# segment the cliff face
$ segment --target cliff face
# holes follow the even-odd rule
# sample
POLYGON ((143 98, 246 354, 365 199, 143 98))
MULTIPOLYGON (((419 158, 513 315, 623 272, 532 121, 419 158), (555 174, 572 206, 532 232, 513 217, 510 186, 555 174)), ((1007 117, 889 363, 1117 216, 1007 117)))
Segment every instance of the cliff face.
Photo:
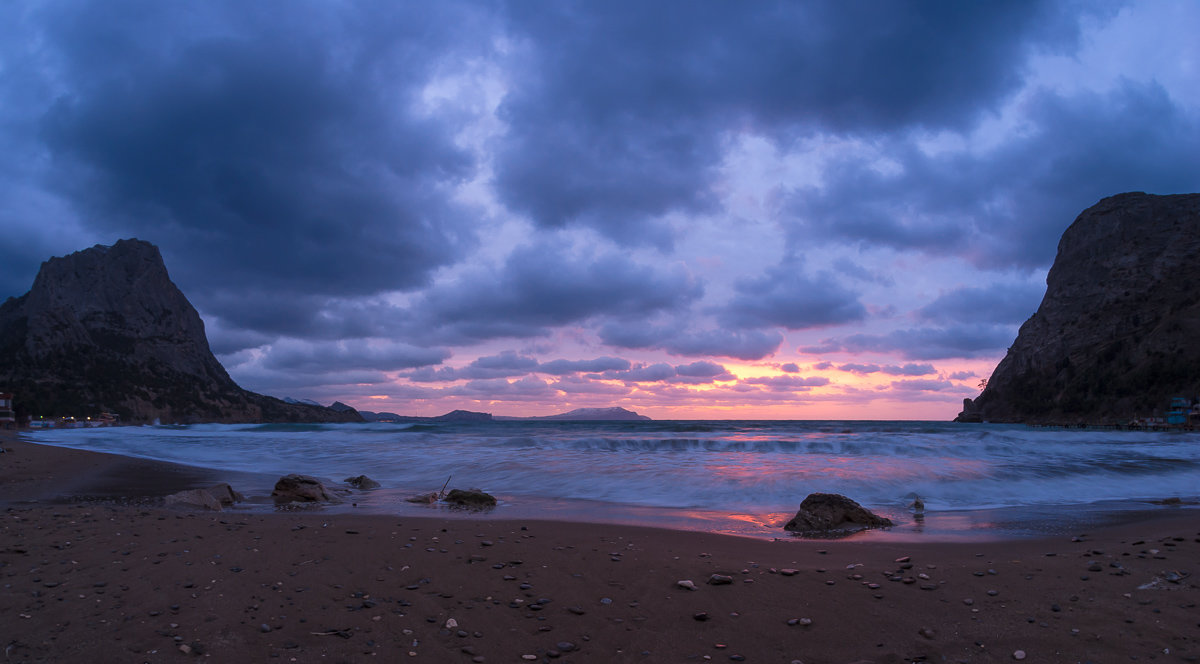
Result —
POLYGON ((1118 423, 1164 411, 1172 396, 1194 397, 1200 390, 1200 194, 1162 196, 1128 193, 1106 198, 1082 213, 1062 236, 1054 263, 1047 277, 1047 291, 1036 313, 1021 327, 1017 338, 977 399, 966 400, 959 421, 1051 423, 1118 423))
POLYGON ((287 403, 240 389, 211 353, 200 316, 170 279, 156 246, 139 240, 122 240, 110 247, 100 246, 44 262, 29 293, 0 305, 0 386, 13 391, 23 411, 36 415, 93 415, 104 411, 117 413, 126 421, 147 421, 158 418, 166 422, 227 421, 360 421, 356 413, 340 413, 327 408, 287 403))

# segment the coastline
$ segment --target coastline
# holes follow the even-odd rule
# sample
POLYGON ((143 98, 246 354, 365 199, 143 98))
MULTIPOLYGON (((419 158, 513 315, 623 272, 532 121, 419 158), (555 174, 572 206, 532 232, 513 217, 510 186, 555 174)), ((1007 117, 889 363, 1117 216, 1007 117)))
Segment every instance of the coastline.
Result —
POLYGON ((226 662, 288 661, 575 662, 743 661, 820 663, 937 661, 1010 662, 1019 650, 1031 661, 1117 661, 1131 658, 1198 661, 1200 519, 1195 510, 1159 511, 1149 520, 1048 537, 964 542, 889 541, 884 538, 776 541, 630 525, 521 518, 453 518, 359 513, 345 510, 219 513, 172 510, 145 504, 104 501, 61 502, 54 498, 127 486, 130 495, 151 495, 225 480, 203 469, 39 445, 0 432, 0 444, 14 451, 0 455, 0 504, 6 506, 0 538, 0 638, 6 646, 6 661, 175 661, 186 655, 226 662), (704 583, 715 572, 733 579, 727 586, 704 583), (695 582, 695 592, 675 585, 684 579, 695 582))

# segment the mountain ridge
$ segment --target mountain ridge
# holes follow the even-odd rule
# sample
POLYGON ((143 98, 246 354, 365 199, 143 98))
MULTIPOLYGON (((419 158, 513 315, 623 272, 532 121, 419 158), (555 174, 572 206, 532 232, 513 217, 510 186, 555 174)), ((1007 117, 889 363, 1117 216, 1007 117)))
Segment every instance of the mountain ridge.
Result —
POLYGON ((0 367, 0 386, 14 393, 18 414, 37 416, 89 416, 104 412, 116 413, 125 422, 323 422, 362 421, 355 411, 342 413, 323 407, 289 403, 245 390, 236 384, 211 352, 200 315, 171 280, 157 246, 137 239, 122 239, 110 246, 100 245, 44 261, 29 292, 0 304, 0 356, 7 359, 0 367))
POLYGON ((966 399, 957 421, 1021 422, 1039 424, 1119 424, 1165 411, 1172 396, 1195 397, 1200 385, 1200 291, 1200 194, 1155 195, 1133 192, 1107 197, 1081 213, 1062 235, 1055 260, 1047 276, 1047 291, 1038 309, 1021 327, 1017 337, 976 399, 966 399))

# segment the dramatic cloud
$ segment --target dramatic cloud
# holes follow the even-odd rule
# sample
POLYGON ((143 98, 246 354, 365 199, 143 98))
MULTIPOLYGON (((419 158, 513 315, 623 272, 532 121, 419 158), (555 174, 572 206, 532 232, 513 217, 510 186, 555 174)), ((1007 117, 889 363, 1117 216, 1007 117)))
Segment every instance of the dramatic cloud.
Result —
POLYGON ((1060 234, 1083 209, 1119 191, 1200 191, 1200 96, 1194 83, 1200 8, 1187 3, 776 2, 751 5, 701 1, 554 3, 460 0, 423 4, 213 0, 187 7, 148 0, 0 4, 0 299, 26 292, 42 260, 126 236, 158 244, 173 278, 205 319, 211 344, 237 380, 252 389, 422 415, 469 407, 504 414, 545 414, 565 405, 619 405, 667 416, 733 416, 822 417, 867 412, 909 417, 951 417, 976 378, 987 374, 1038 305, 1060 234))
POLYGON ((1009 326, 965 324, 952 327, 911 328, 896 330, 883 335, 854 334, 838 339, 825 339, 820 345, 801 348, 803 352, 816 354, 836 352, 897 354, 908 359, 927 360, 954 358, 970 358, 985 354, 994 355, 1003 351, 1015 338, 1015 329, 1009 326))
POLYGON ((728 306, 723 318, 729 326, 745 328, 776 326, 792 329, 804 329, 858 321, 865 317, 866 312, 857 295, 838 284, 831 275, 823 273, 813 277, 806 277, 793 261, 770 269, 761 278, 742 280, 735 284, 737 296, 728 306))
POLYGON ((640 264, 617 252, 589 247, 567 246, 547 242, 521 246, 515 249, 500 269, 495 271, 482 270, 471 272, 455 283, 433 289, 417 309, 424 318, 422 325, 464 339, 488 339, 512 336, 525 337, 546 334, 550 327, 579 323, 600 315, 638 318, 683 307, 700 296, 704 290, 688 271, 679 264, 661 266, 640 264))

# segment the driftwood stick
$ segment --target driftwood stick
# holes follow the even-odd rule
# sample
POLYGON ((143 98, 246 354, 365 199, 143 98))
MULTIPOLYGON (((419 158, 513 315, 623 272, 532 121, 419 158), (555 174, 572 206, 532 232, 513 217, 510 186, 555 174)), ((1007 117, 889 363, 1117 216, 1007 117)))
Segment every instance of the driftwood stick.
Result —
POLYGON ((452 476, 451 474, 447 479, 438 495, 438 498, 441 499, 445 496, 445 491, 452 476))

